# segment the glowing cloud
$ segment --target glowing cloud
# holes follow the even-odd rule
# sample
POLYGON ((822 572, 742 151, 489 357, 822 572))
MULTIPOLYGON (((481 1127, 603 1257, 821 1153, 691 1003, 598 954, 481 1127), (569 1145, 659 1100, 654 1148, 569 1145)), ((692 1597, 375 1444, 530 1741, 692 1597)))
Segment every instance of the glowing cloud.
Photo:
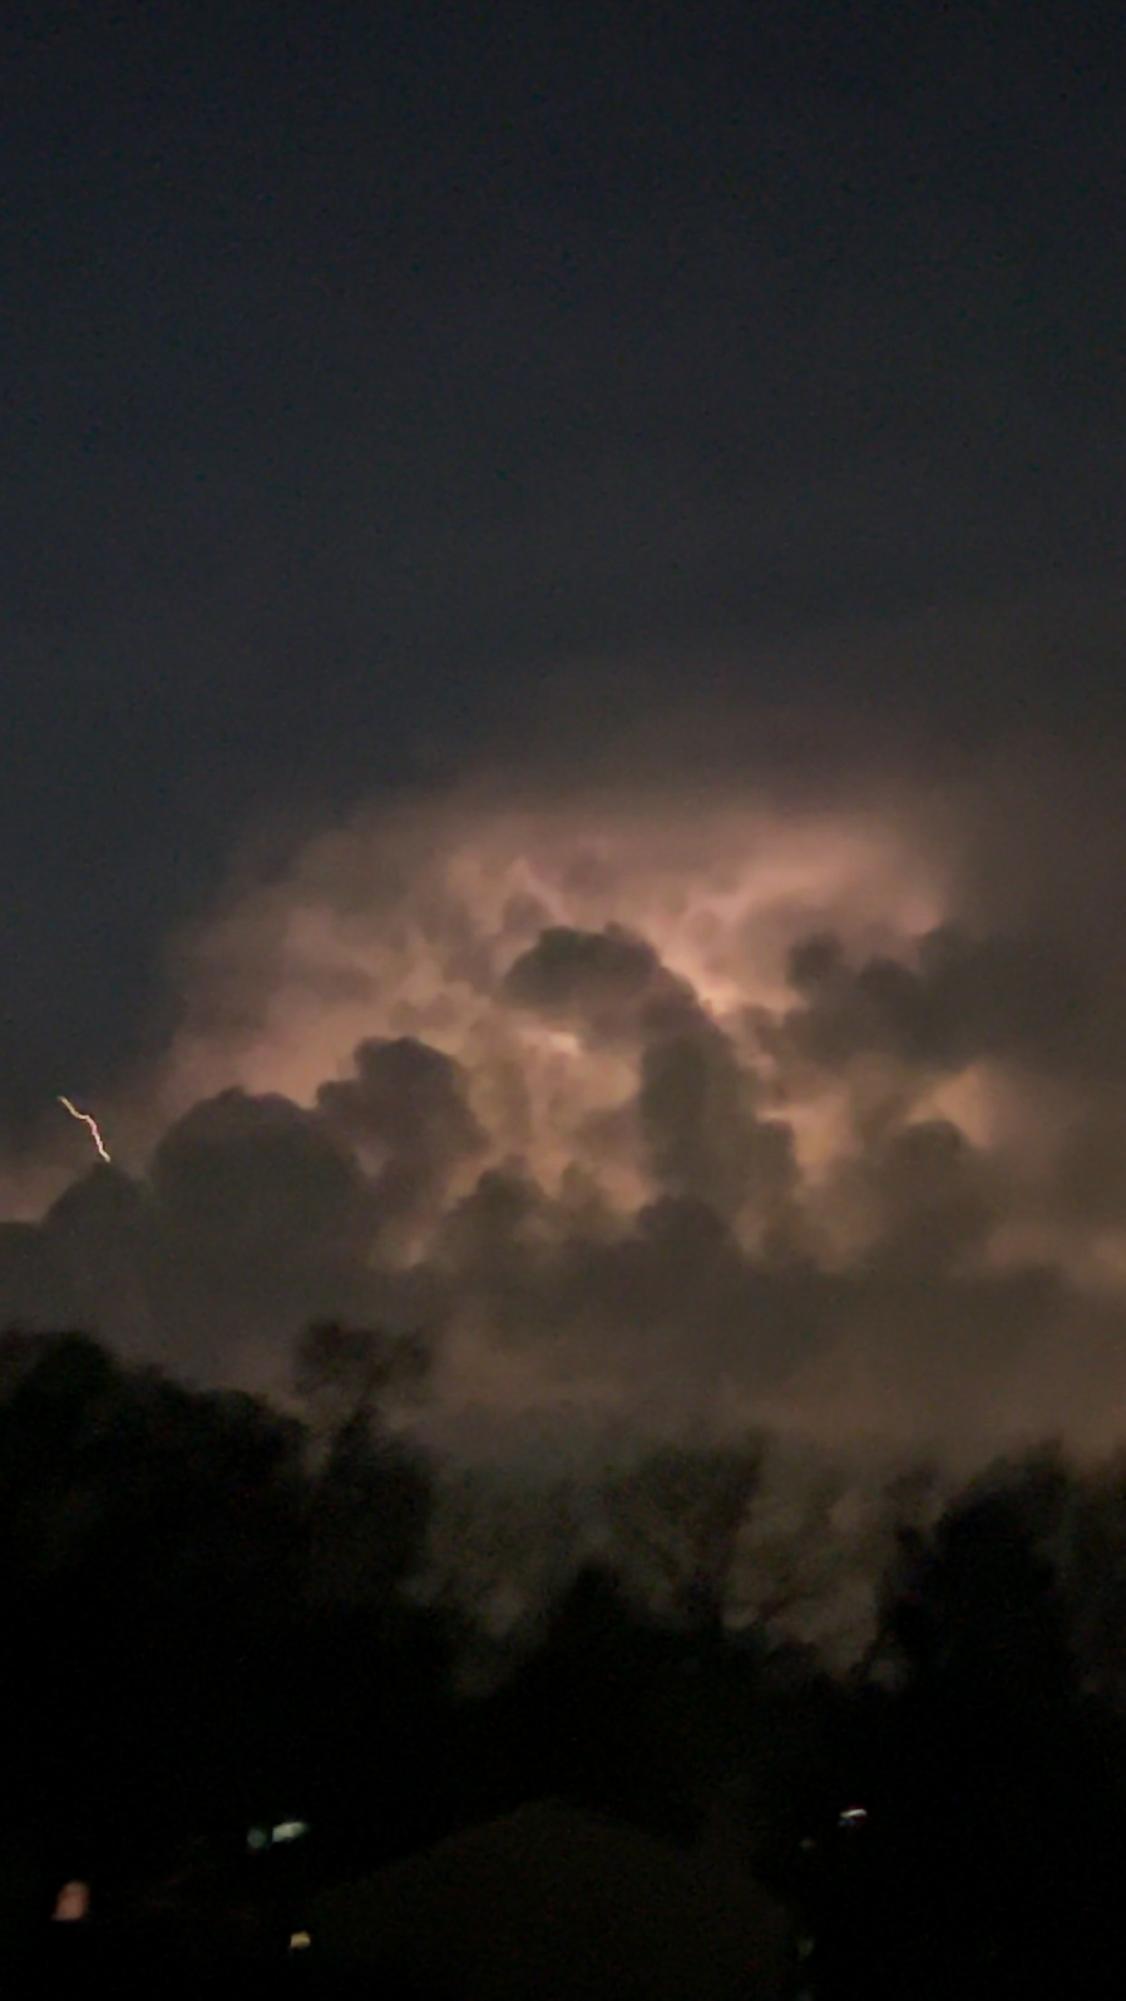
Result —
MULTIPOLYGON (((88 1325, 221 1378, 285 1387, 293 1340, 315 1320, 424 1333, 435 1357, 418 1423, 456 1455, 490 1456, 518 1430, 561 1455, 609 1425, 652 1434, 763 1423, 832 1439, 950 1437, 968 1452, 1047 1422, 1102 1438, 1126 1382, 1126 1063, 1115 930, 1082 921, 1039 859, 1030 884, 1023 846, 1004 849, 1007 820, 1032 829, 1053 789, 1037 784, 993 825, 994 784, 939 797, 907 783, 773 788, 750 779, 708 794, 688 784, 466 791, 364 810, 296 847, 283 867, 236 869, 227 894, 178 946, 170 971, 182 1008, 171 1046, 114 1101, 115 1130, 139 1177, 84 1176, 46 1211, 0 1233, 0 1311, 11 1323, 88 1325)), ((1089 837, 1076 857, 1044 834, 1033 845, 1071 885, 1119 875, 1089 837)), ((107 1160, 96 1120, 62 1098, 107 1160)))

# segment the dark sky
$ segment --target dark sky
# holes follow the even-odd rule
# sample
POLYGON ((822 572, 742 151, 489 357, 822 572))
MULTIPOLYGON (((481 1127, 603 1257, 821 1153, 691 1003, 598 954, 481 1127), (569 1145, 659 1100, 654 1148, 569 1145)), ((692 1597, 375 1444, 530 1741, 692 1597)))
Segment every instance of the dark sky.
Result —
POLYGON ((1114 729, 1121 630, 1121 8, 805 4, 477 8, 462 4, 51 6, 5 9, 2 169, 4 329, 2 1105, 16 1127, 60 1089, 90 1090, 133 1054, 152 1022, 163 938, 206 898, 246 821, 290 809, 327 810, 509 741, 592 659, 602 727, 639 698, 652 711, 687 694, 746 708, 777 698, 904 710, 955 733, 1026 717, 1114 729), (1019 635, 994 654, 966 640, 976 623, 1019 635))

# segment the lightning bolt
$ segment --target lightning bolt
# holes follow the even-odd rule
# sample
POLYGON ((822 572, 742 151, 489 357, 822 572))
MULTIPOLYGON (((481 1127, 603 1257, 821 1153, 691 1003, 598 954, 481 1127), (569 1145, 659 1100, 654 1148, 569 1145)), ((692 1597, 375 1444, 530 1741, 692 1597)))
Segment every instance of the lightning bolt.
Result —
POLYGON ((59 1094, 58 1101, 71 1116, 88 1127, 99 1156, 106 1163, 111 1162, 111 1156, 103 1141, 97 1122, 92 1115, 79 1109, 67 1096, 59 1094))

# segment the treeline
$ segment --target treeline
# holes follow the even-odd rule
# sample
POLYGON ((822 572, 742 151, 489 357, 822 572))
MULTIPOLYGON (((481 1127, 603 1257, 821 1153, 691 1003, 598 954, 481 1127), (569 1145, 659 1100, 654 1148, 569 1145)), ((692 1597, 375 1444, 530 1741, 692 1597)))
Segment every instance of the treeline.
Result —
POLYGON ((0 1700, 7 1814, 78 1875, 157 1842, 329 1804, 338 1815, 374 1797, 394 1812, 393 1779, 405 1766, 411 1723, 437 1706, 448 1650, 435 1615, 408 1612, 395 1592, 416 1561, 426 1527, 430 1487, 423 1466, 380 1434, 370 1402, 392 1363, 375 1339, 320 1329, 299 1359, 308 1398, 338 1403, 329 1423, 309 1426, 244 1393, 190 1390, 153 1370, 122 1367, 89 1338, 9 1335, 0 1346, 0 1700))
MULTIPOLYGON (((762 1873, 808 1909, 818 1940, 818 1993, 843 1995, 861 1968, 865 1993, 1110 1992, 1125 1963, 1119 1887, 1126 1831, 1126 1470, 1081 1473, 1051 1449, 994 1470, 939 1507, 923 1481, 891 1483, 883 1497, 884 1550, 873 1629, 845 1672, 828 1673, 813 1642, 782 1635, 777 1616, 807 1588, 791 1554, 760 1592, 758 1614, 735 1629, 727 1616, 740 1530, 764 1500, 761 1449, 664 1451, 607 1481, 602 1514, 621 1534, 569 1575, 537 1633, 488 1694, 467 1698, 459 1668, 474 1645, 471 1596, 417 1594, 437 1504, 434 1470, 390 1435, 379 1416, 386 1396, 425 1374, 422 1344, 322 1326, 301 1343, 295 1366, 295 1417, 240 1392, 191 1390, 150 1369, 124 1366, 82 1335, 6 1336, 0 1347, 0 1711, 7 1828, 60 1877, 126 1869, 189 1833, 223 1833, 299 1813, 326 1836, 325 1869, 361 1867, 536 1794, 560 1793, 691 1841, 719 1799, 742 1822, 762 1873), (842 1856, 832 1833, 842 1806, 866 1806, 866 1834, 842 1856)), ((830 1526, 814 1513, 807 1535, 827 1540, 830 1526)))

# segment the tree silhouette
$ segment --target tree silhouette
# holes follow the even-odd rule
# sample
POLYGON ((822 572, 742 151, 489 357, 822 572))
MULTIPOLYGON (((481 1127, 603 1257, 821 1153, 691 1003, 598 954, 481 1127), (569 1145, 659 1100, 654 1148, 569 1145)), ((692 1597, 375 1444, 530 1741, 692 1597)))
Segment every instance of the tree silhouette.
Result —
POLYGON ((606 1485, 602 1501, 610 1532, 612 1552, 624 1574, 653 1584, 658 1601, 676 1618, 704 1637, 720 1638, 731 1587, 740 1533, 760 1481, 762 1449, 756 1441, 725 1447, 663 1445, 606 1485))
POLYGON ((294 1380, 297 1393, 316 1431, 333 1437, 356 1422, 378 1423, 384 1402, 392 1395, 414 1394, 424 1381, 430 1368, 430 1351, 424 1335, 418 1331, 394 1334, 386 1330, 351 1327, 336 1321, 315 1322, 298 1338, 294 1360, 294 1380))

